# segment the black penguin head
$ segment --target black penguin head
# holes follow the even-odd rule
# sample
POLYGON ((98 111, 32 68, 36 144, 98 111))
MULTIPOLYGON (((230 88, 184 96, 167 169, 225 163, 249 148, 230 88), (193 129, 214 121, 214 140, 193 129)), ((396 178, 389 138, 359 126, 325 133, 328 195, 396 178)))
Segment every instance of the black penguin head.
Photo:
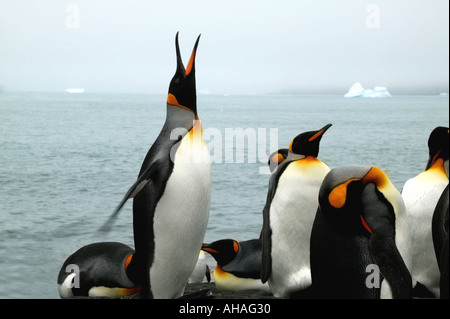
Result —
POLYGON ((437 160, 437 159, 441 158, 445 161, 449 159, 449 127, 436 127, 431 133, 428 140, 429 156, 429 160, 425 169, 429 169, 437 160))
POLYGON ((224 240, 219 240, 209 244, 203 244, 201 249, 206 252, 210 253, 217 262, 220 267, 226 265, 233 260, 236 256, 239 250, 239 243, 232 239, 222 239, 224 240))
MULTIPOLYGON (((383 194, 382 189, 388 189, 392 185, 385 173, 381 170, 375 167, 344 166, 333 169, 328 173, 323 182, 319 192, 319 206, 321 210, 337 223, 342 226, 344 231, 368 235, 372 234, 377 227, 377 218, 373 218, 373 216, 382 214, 380 212, 386 213, 386 216, 379 217, 389 221, 393 225, 395 218, 395 214, 393 206, 390 202, 383 194), (369 186, 376 195, 371 205, 369 208, 366 199, 373 195, 367 196, 369 186), (367 218, 374 221, 371 224, 366 221, 367 218), (372 216, 366 212, 373 210, 372 216), (378 206, 378 210, 372 209, 378 206)), ((392 193, 392 190, 387 191, 388 192, 392 193)))
POLYGON ((195 59, 198 43, 199 43, 200 35, 198 37, 195 43, 190 59, 186 68, 184 67, 180 52, 178 38, 178 34, 177 32, 175 43, 176 47, 177 65, 176 71, 170 83, 167 102, 168 104, 184 108, 190 110, 197 115, 196 94, 195 69, 195 59))
POLYGON ((320 141, 323 135, 333 124, 329 124, 319 130, 306 132, 300 134, 293 139, 289 147, 289 150, 294 153, 303 155, 317 157, 319 152, 319 147, 320 141))
POLYGON ((271 173, 273 173, 276 168, 284 161, 285 161, 288 156, 289 150, 287 149, 278 149, 280 150, 274 152, 269 156, 268 163, 271 173))
POLYGON ((345 166, 333 169, 326 176, 321 186, 319 193, 319 206, 321 213, 326 215, 327 219, 331 220, 336 227, 344 231, 349 231, 355 233, 367 235, 364 226, 358 215, 362 212, 361 196, 364 186, 361 179, 366 175, 370 168, 364 167, 345 166))

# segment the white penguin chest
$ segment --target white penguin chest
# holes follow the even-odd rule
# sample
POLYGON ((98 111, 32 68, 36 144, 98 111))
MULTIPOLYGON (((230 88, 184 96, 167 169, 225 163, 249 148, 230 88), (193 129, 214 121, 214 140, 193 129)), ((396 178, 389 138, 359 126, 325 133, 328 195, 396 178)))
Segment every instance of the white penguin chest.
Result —
POLYGON ((312 163, 305 163, 301 160, 290 164, 283 173, 279 179, 277 189, 271 204, 270 215, 270 221, 272 232, 276 233, 280 230, 280 235, 289 238, 294 238, 298 236, 309 238, 312 225, 318 205, 318 196, 320 187, 324 178, 329 171, 328 166, 317 160, 312 163))
POLYGON ((320 186, 330 168, 316 159, 312 164, 299 161, 290 164, 283 173, 278 182, 278 186, 270 207, 271 246, 272 268, 269 283, 275 295, 282 297, 292 288, 305 287, 311 283, 309 251, 311 231, 318 205, 318 197, 320 186))
POLYGON ((408 218, 411 244, 411 267, 410 271, 413 278, 413 282, 418 281, 425 285, 437 296, 439 296, 439 271, 435 256, 432 235, 432 220, 435 207, 444 189, 448 184, 448 179, 445 172, 437 170, 428 170, 409 180, 405 184, 402 193, 402 197, 404 201, 408 218))
POLYGON ((174 167, 171 175, 168 180, 163 194, 156 207, 153 222, 155 247, 154 256, 154 263, 151 268, 150 273, 152 292, 155 298, 175 298, 182 294, 186 283, 196 264, 206 229, 209 215, 211 184, 211 165, 209 159, 209 152, 203 140, 200 126, 200 131, 192 131, 183 138, 174 157, 174 167))

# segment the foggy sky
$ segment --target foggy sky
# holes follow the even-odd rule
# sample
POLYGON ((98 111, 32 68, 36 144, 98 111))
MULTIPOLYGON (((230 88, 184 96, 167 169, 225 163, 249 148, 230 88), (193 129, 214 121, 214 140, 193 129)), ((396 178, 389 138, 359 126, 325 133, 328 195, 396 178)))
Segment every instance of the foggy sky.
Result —
POLYGON ((197 36, 202 34, 196 60, 198 93, 225 94, 295 93, 335 93, 344 94, 353 83, 358 81, 365 87, 386 86, 391 93, 431 93, 448 92, 449 64, 449 0, 345 0, 341 1, 331 0, 258 0, 244 1, 184 0, 166 1, 140 0, 0 0, 0 90, 59 91, 72 87, 83 87, 88 92, 165 93, 176 66, 174 40, 176 32, 180 30, 180 47, 186 65, 197 36))

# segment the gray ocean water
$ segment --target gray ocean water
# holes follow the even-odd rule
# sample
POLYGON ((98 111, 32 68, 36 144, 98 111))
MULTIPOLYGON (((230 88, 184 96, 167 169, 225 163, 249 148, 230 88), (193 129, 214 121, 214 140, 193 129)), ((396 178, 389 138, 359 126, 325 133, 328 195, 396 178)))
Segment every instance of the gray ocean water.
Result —
MULTIPOLYGON (((165 118, 165 95, 73 94, 39 93, 0 93, 0 298, 58 298, 56 278, 61 265, 68 256, 83 245, 99 241, 118 241, 133 246, 131 200, 124 208, 109 235, 99 234, 97 230, 106 220, 136 178, 145 155, 158 134, 165 118)), ((258 237, 262 223, 262 211, 266 198, 269 175, 264 173, 267 157, 277 147, 288 147, 291 140, 301 132, 319 129, 328 123, 334 124, 322 138, 319 157, 331 167, 346 165, 365 165, 376 166, 384 170, 399 191, 405 181, 421 172, 428 158, 427 142, 429 134, 435 126, 449 126, 449 96, 405 96, 375 99, 350 99, 339 96, 223 96, 199 95, 198 100, 198 113, 214 160, 212 164, 213 182, 210 218, 204 242, 227 238, 244 240, 258 237), (240 144, 236 141, 229 144, 230 132, 237 134, 241 130, 247 134, 244 151, 239 152, 240 144)))

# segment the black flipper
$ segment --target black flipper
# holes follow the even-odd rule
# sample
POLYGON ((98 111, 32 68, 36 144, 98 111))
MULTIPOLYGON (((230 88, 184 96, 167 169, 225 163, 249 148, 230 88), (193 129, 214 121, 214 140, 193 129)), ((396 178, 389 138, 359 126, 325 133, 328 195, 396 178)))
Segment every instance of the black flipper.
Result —
POLYGON ((109 218, 99 230, 99 231, 104 232, 108 232, 111 230, 113 222, 114 222, 118 215, 118 214, 128 199, 135 197, 152 179, 154 174, 157 172, 157 168, 160 167, 159 161, 155 161, 152 165, 150 165, 130 188, 125 195, 122 200, 109 218))

